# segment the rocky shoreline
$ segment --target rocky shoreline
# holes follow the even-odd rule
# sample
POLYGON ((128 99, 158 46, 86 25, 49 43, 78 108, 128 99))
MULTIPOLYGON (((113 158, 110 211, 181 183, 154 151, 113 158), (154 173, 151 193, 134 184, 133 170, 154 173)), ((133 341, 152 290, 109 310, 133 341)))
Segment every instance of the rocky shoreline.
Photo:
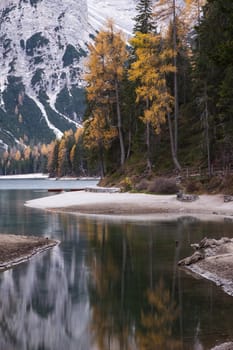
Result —
POLYGON ((183 259, 179 261, 178 265, 187 269, 209 280, 213 281, 216 285, 221 287, 227 294, 233 296, 233 239, 224 237, 218 240, 214 239, 209 239, 205 238, 199 242, 191 245, 195 251, 192 255, 183 259))
POLYGON ((0 271, 3 271, 28 260, 33 256, 44 251, 53 247, 59 243, 58 241, 47 238, 42 237, 28 236, 14 235, 0 234, 0 271))

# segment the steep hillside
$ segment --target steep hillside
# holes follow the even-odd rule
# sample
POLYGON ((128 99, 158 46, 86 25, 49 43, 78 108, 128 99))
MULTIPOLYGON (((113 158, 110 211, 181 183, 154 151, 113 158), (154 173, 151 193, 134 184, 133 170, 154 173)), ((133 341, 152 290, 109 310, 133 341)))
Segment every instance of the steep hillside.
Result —
POLYGON ((0 23, 1 27, 0 40, 0 137, 7 144, 22 139, 26 142, 48 141, 56 136, 60 137, 63 131, 77 126, 82 117, 84 108, 84 99, 81 78, 82 59, 86 56, 87 49, 86 44, 89 39, 89 31, 87 5, 86 0, 56 0, 52 1, 48 0, 2 0, 0 4, 0 23))

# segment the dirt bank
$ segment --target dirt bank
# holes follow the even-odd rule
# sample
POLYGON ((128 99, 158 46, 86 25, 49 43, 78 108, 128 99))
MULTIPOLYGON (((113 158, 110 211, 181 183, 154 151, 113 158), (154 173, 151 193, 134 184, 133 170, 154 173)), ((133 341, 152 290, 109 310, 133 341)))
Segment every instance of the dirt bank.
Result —
POLYGON ((30 236, 11 235, 1 234, 0 237, 0 271, 7 269, 11 267, 19 264, 27 260, 36 254, 50 248, 54 246, 59 243, 57 241, 46 238, 30 236))

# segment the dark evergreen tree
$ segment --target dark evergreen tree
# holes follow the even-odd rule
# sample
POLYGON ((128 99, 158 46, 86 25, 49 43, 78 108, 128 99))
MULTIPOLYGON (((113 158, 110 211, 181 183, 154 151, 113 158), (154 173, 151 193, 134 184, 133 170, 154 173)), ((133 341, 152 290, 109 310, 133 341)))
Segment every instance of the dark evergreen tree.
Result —
POLYGON ((195 76, 197 103, 203 121, 204 142, 207 151, 209 171, 211 168, 211 163, 220 166, 226 166, 233 161, 233 123, 231 111, 233 110, 233 101, 232 97, 233 91, 232 85, 233 59, 233 43, 232 39, 233 35, 233 2, 230 0, 209 0, 205 6, 203 16, 197 29, 199 46, 196 51, 195 70, 195 76))
POLYGON ((156 31, 156 27, 153 16, 152 1, 153 0, 138 0, 136 7, 136 9, 137 13, 138 13, 134 19, 135 21, 134 32, 140 32, 144 34, 145 34, 156 31))

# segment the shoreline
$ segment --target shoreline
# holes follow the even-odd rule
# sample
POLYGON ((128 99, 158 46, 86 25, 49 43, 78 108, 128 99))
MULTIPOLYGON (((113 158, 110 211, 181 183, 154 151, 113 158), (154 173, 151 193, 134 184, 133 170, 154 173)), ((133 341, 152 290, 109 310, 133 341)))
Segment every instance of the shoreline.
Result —
POLYGON ((79 191, 77 192, 66 192, 47 197, 26 201, 25 206, 38 209, 48 210, 54 212, 64 212, 80 215, 91 215, 118 216, 130 218, 145 216, 156 219, 157 216, 164 218, 186 216, 207 217, 210 219, 222 218, 226 217, 233 220, 233 202, 224 202, 224 195, 201 195, 197 200, 190 202, 185 202, 177 200, 176 195, 157 195, 137 193, 107 193, 79 191))
POLYGON ((29 260, 34 256, 47 250, 55 246, 59 243, 58 241, 42 237, 5 234, 0 234, 0 272, 2 272, 29 260))
POLYGON ((224 237, 218 240, 206 238, 202 239, 199 243, 196 243, 191 245, 194 249, 194 253, 190 256, 183 259, 178 262, 178 264, 181 268, 191 272, 192 273, 214 282, 218 286, 226 293, 231 296, 233 296, 233 238, 224 237))

